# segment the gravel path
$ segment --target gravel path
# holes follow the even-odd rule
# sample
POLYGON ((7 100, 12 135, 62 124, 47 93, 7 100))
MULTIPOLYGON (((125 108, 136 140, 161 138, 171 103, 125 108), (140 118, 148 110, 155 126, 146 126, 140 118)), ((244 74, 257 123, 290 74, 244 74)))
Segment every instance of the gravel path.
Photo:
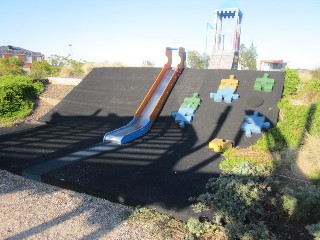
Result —
POLYGON ((128 216, 132 213, 132 209, 128 207, 84 194, 71 191, 26 179, 22 177, 0 170, 0 239, 77 239, 160 239, 160 237, 151 232, 151 226, 148 224, 144 224, 127 220, 128 216))
MULTIPOLYGON (((150 224, 143 224, 139 222, 134 222, 127 219, 132 212, 131 208, 110 202, 106 200, 48 185, 43 183, 32 181, 5 171, 0 170, 0 239, 55 239, 53 240, 65 239, 160 239, 159 235, 152 233, 152 229, 150 224)), ((74 86, 47 84, 45 92, 41 95, 34 113, 26 118, 25 122, 30 123, 35 122, 55 105, 68 93, 72 90, 74 86)))

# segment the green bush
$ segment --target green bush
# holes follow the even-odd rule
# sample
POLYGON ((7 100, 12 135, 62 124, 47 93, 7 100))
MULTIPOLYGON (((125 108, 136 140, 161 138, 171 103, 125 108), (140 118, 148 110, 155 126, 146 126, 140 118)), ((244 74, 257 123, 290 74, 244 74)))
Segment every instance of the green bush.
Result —
POLYGON ((215 179, 211 179, 207 184, 208 193, 206 194, 206 198, 200 195, 197 201, 204 201, 204 204, 214 206, 222 211, 227 213, 232 217, 241 221, 244 221, 248 218, 260 216, 261 217, 265 212, 263 207, 265 203, 266 197, 269 193, 270 189, 267 182, 263 178, 259 177, 249 176, 243 176, 229 175, 221 174, 219 178, 215 179))
POLYGON ((287 148, 298 148, 302 143, 304 134, 306 130, 312 133, 317 131, 320 132, 320 102, 315 105, 309 106, 295 106, 291 104, 287 98, 283 98, 279 104, 283 117, 278 123, 277 126, 271 129, 267 132, 263 134, 261 139, 259 139, 254 147, 263 150, 275 151, 280 150, 284 150, 287 148))
POLYGON ((57 76, 60 70, 59 67, 54 66, 50 65, 47 61, 40 61, 33 63, 32 68, 30 72, 30 76, 35 79, 44 79, 49 76, 57 76))
POLYGON ((285 69, 281 70, 285 72, 284 90, 283 93, 284 96, 293 95, 297 93, 298 86, 301 82, 300 80, 298 71, 292 69, 286 68, 285 69))
POLYGON ((295 220, 301 222, 311 223, 319 220, 320 218, 320 187, 312 185, 305 185, 294 188, 288 187, 283 188, 281 192, 282 192, 283 210, 287 213, 290 218, 295 220))
POLYGON ((23 69, 23 67, 24 63, 20 60, 14 57, 13 57, 5 59, 6 58, 0 58, 0 74, 5 75, 25 75, 26 72, 23 69))
MULTIPOLYGON (((185 239, 198 239, 201 237, 207 236, 208 239, 219 239, 218 236, 222 236, 220 237, 226 236, 225 229, 223 226, 216 224, 213 222, 206 222, 208 221, 201 222, 194 218, 190 218, 192 219, 189 219, 186 225, 188 232, 188 233, 185 239)), ((222 238, 220 239, 224 239, 226 238, 222 238)))
POLYGON ((44 88, 43 84, 40 82, 34 82, 32 78, 25 76, 19 76, 8 75, 0 77, 0 121, 3 123, 9 123, 17 118, 22 118, 28 115, 32 112, 34 104, 34 100, 43 92, 44 88))
MULTIPOLYGON (((305 92, 312 92, 316 94, 320 94, 320 77, 319 75, 319 78, 313 78, 305 83, 305 84, 302 90, 300 91, 305 92)), ((320 75, 320 73, 318 74, 320 75)))
POLYGON ((305 227, 309 233, 310 234, 314 237, 315 240, 320 240, 320 223, 316 224, 307 225, 306 227, 305 227))

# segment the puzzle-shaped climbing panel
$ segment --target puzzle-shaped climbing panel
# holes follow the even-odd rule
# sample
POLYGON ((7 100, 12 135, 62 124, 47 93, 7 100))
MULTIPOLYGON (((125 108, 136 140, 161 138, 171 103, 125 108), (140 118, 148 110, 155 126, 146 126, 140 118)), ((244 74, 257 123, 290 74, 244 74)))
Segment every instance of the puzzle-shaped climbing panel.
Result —
POLYGON ((199 94, 200 93, 194 93, 192 97, 186 98, 185 97, 184 101, 180 107, 181 108, 191 108, 195 110, 197 110, 198 109, 200 105, 202 100, 200 99, 199 94))
POLYGON ((254 85, 253 90, 258 91, 272 92, 274 84, 275 84, 275 79, 271 79, 269 74, 268 73, 264 73, 264 76, 260 78, 256 78, 255 84, 254 85))
POLYGON ((209 148, 213 150, 215 152, 222 152, 233 147, 233 145, 231 141, 229 140, 222 139, 218 138, 217 138, 213 139, 213 140, 209 142, 209 148))
POLYGON ((222 79, 220 85, 219 84, 219 89, 223 89, 227 87, 228 85, 230 89, 236 90, 238 86, 239 82, 236 78, 235 80, 235 75, 230 75, 230 78, 228 79, 222 79))
POLYGON ((227 103, 231 103, 234 100, 239 98, 239 94, 234 94, 235 90, 231 89, 228 87, 224 89, 220 89, 215 93, 210 93, 210 98, 214 100, 216 102, 221 102, 223 101, 227 103))
POLYGON ((183 103, 180 107, 178 111, 179 112, 172 112, 171 114, 173 118, 174 118, 176 122, 179 122, 179 126, 182 128, 186 127, 185 126, 185 124, 192 124, 192 122, 196 112, 200 105, 202 100, 201 100, 199 95, 198 93, 194 93, 192 97, 188 98, 185 98, 183 103))
POLYGON ((221 102, 223 101, 227 103, 231 103, 234 100, 239 98, 239 94, 235 94, 236 90, 238 86, 239 82, 235 77, 234 75, 230 75, 230 78, 228 79, 222 79, 217 92, 215 93, 210 93, 210 98, 214 100, 213 101, 217 102, 221 102))
POLYGON ((255 111, 253 115, 246 115, 244 121, 241 126, 241 130, 244 131, 245 131, 245 135, 248 137, 252 137, 252 133, 261 133, 262 131, 262 129, 266 129, 270 128, 270 123, 266 121, 264 116, 259 116, 258 112, 255 111))

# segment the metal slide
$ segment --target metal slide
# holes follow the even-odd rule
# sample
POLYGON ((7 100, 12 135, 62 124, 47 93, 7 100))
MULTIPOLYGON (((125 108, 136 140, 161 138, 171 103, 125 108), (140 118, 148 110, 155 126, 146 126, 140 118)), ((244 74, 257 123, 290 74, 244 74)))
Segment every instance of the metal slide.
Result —
POLYGON ((165 64, 160 73, 140 105, 130 123, 120 128, 114 130, 105 134, 103 138, 103 142, 111 142, 119 144, 124 144, 142 136, 146 134, 159 114, 175 83, 182 71, 184 67, 185 55, 185 48, 179 48, 179 54, 181 61, 175 70, 171 70, 172 58, 172 50, 178 50, 178 49, 166 48, 166 55, 168 58, 168 62, 165 64))

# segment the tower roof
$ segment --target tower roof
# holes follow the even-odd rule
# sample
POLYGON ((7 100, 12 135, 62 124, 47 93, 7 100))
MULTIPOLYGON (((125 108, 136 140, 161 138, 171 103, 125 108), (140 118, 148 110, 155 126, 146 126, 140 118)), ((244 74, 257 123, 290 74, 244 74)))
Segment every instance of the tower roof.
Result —
POLYGON ((243 16, 243 14, 240 9, 236 1, 237 0, 222 0, 224 1, 220 2, 219 8, 215 10, 218 14, 224 18, 228 18, 233 17, 231 18, 235 17, 236 14, 240 16, 241 19, 243 16))

